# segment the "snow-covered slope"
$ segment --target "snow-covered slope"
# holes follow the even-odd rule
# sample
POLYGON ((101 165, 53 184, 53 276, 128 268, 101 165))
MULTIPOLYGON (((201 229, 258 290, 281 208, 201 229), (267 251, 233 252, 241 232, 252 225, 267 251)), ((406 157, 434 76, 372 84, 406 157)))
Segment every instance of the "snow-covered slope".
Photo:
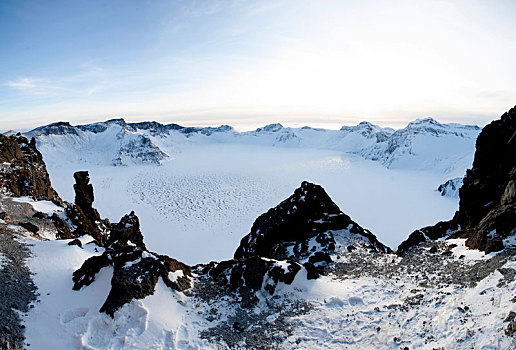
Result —
MULTIPOLYGON (((89 236, 81 238, 83 248, 68 244, 70 240, 40 241, 21 232, 20 242, 30 244, 32 255, 27 262, 40 295, 23 318, 27 348, 78 349, 249 349, 261 348, 301 349, 437 349, 514 349, 516 341, 509 329, 514 319, 514 294, 516 290, 514 253, 514 239, 506 241, 506 251, 499 255, 469 250, 464 244, 464 239, 425 243, 406 255, 372 253, 365 247, 350 249, 344 245, 331 256, 333 263, 327 266, 327 274, 311 280, 302 268, 290 285, 279 281, 273 296, 264 288, 247 295, 227 288, 198 270, 191 293, 177 292, 168 288, 160 277, 152 295, 130 301, 114 313, 113 318, 99 311, 112 286, 113 267, 106 267, 99 271, 93 283, 77 291, 72 290, 72 274, 88 258, 99 255, 105 250, 92 244, 89 236), (250 297, 254 299, 251 305, 244 304, 243 300, 250 297)), ((280 267, 287 262, 271 260, 280 267)))
POLYGON ((357 154, 365 158, 377 161, 389 168, 433 171, 455 175, 462 175, 467 167, 471 165, 475 141, 480 131, 480 127, 456 124, 441 124, 430 118, 410 122, 406 128, 395 131, 390 128, 382 128, 367 122, 362 122, 355 126, 345 126, 338 130, 317 129, 308 127, 296 128, 284 127, 280 124, 272 124, 247 132, 237 132, 232 127, 225 125, 215 128, 182 127, 176 124, 165 125, 155 122, 127 123, 121 119, 116 119, 105 122, 75 126, 62 122, 40 127, 28 132, 26 136, 35 136, 38 147, 44 155, 47 163, 52 161, 106 165, 158 164, 170 156, 182 152, 192 146, 217 143, 245 144, 280 147, 325 149, 357 154))
POLYGON ((154 144, 146 134, 133 131, 122 119, 117 119, 104 122, 79 126, 72 126, 68 123, 60 122, 37 128, 28 133, 27 136, 35 136, 39 150, 43 152, 46 162, 56 162, 98 164, 123 165, 140 164, 158 164, 168 156, 154 144))
POLYGON ((475 141, 481 129, 476 126, 453 124, 442 124, 430 118, 425 118, 409 123, 407 127, 396 131, 385 141, 359 152, 364 158, 378 161, 390 168, 395 168, 421 170, 432 170, 455 175, 462 175, 467 167, 472 163, 475 141))

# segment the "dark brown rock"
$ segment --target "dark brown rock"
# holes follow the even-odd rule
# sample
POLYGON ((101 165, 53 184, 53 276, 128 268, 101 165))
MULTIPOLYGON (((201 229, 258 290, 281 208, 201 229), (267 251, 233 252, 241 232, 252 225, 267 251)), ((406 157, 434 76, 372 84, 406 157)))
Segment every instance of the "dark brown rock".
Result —
POLYGON ((104 244, 105 251, 102 255, 92 257, 84 262, 80 269, 74 272, 73 277, 74 284, 73 289, 78 290, 84 286, 90 285, 94 280, 96 274, 104 267, 113 266, 113 274, 110 293, 100 310, 113 317, 115 311, 133 299, 142 299, 154 293, 155 287, 160 276, 167 286, 177 291, 185 291, 191 287, 191 271, 190 267, 170 257, 153 253, 147 251, 139 227, 139 219, 132 211, 129 215, 125 215, 119 222, 110 226, 111 230, 104 244))
POLYGON ((42 212, 38 212, 40 211, 37 212, 31 217, 39 219, 44 219, 48 218, 48 215, 42 212))
POLYGON ((507 326, 507 328, 505 330, 505 334, 512 337, 516 331, 516 323, 515 321, 511 321, 507 326))
POLYGON ((113 224, 111 226, 111 231, 109 237, 106 242, 106 246, 109 246, 115 249, 118 247, 122 247, 126 245, 130 242, 143 250, 147 250, 143 241, 143 237, 140 231, 139 219, 138 219, 133 210, 130 214, 126 215, 121 219, 119 223, 113 224))
POLYGON ((10 216, 5 212, 0 212, 0 220, 4 220, 6 222, 10 222, 11 220, 10 216))
POLYGON ((473 166, 467 172, 463 181, 463 185, 459 191, 459 208, 452 220, 418 230, 411 234, 408 239, 399 246, 398 251, 402 252, 426 239, 436 239, 447 236, 451 238, 466 238, 466 247, 481 250, 487 253, 499 251, 504 248, 503 240, 507 237, 516 233, 516 106, 497 119, 484 127, 477 140, 473 166))
POLYGON ((316 252, 314 255, 310 256, 309 261, 310 263, 314 264, 319 263, 323 263, 328 264, 332 262, 332 260, 329 254, 324 252, 316 252))
POLYGON ((99 256, 94 256, 86 260, 79 269, 74 272, 72 279, 74 283, 72 290, 80 290, 83 286, 87 286, 91 284, 94 280, 97 273, 103 268, 109 266, 112 262, 109 255, 103 254, 99 256))
POLYGON ((81 171, 74 173, 75 185, 74 183, 75 197, 74 204, 67 207, 66 212, 67 216, 76 227, 73 233, 75 237, 86 235, 86 234, 92 236, 100 245, 104 245, 106 242, 110 225, 108 220, 102 220, 98 212, 92 205, 94 200, 93 187, 89 182, 89 175, 87 171, 81 171))
POLYGON ((59 239, 68 239, 76 237, 76 235, 74 235, 69 227, 60 216, 55 213, 51 216, 51 219, 56 229, 56 238, 59 239))
POLYGON ((307 272, 307 278, 308 280, 320 278, 319 277, 324 274, 324 267, 322 266, 316 266, 312 263, 311 262, 307 262, 303 264, 307 272))
POLYGON ((74 245, 75 245, 81 248, 82 248, 82 243, 79 239, 75 239, 71 241, 67 244, 71 246, 74 245))
POLYGON ((37 149, 34 138, 33 137, 30 141, 19 133, 8 137, 0 133, 0 192, 7 193, 15 197, 28 196, 36 200, 48 200, 60 205, 64 205, 61 199, 53 188, 41 154, 37 149))
POLYGON ((36 233, 39 231, 39 227, 29 222, 21 222, 17 224, 30 232, 35 234, 36 233))
POLYGON ((255 221, 249 234, 243 237, 234 255, 235 260, 254 256, 265 257, 278 260, 293 259, 299 261, 311 255, 313 251, 308 251, 310 241, 314 238, 324 252, 331 252, 335 250, 335 240, 331 231, 342 230, 349 230, 351 234, 360 235, 370 241, 370 247, 379 252, 390 252, 389 248, 380 243, 371 232, 362 228, 338 208, 321 186, 304 181, 294 194, 261 216, 255 221))
POLYGON ((435 225, 422 228, 411 233, 408 238, 399 245, 397 251, 399 253, 407 251, 409 248, 417 245, 428 240, 436 240, 446 236, 450 235, 458 230, 458 226, 453 220, 449 221, 440 222, 435 225))
POLYGON ((454 219, 460 224, 467 237, 466 245, 470 248, 483 250, 487 252, 497 251, 503 249, 502 240, 513 232, 516 227, 516 155, 516 106, 499 119, 484 127, 477 140, 475 156, 472 169, 468 171, 464 180, 464 184, 460 191, 460 202, 459 209, 454 219))
POLYGON ((213 278, 220 283, 229 284, 233 290, 238 290, 242 296, 247 295, 251 292, 261 290, 262 286, 273 296, 276 287, 279 282, 287 284, 291 284, 302 266, 298 263, 294 261, 286 261, 279 263, 269 259, 253 256, 253 257, 237 260, 231 260, 223 261, 211 267, 208 273, 213 278))

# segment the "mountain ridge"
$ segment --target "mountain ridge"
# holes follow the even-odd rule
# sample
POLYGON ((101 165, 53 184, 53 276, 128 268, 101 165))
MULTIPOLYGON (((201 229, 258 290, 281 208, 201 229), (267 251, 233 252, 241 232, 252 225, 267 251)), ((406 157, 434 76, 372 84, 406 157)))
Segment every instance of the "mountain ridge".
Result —
POLYGON ((240 132, 228 125, 222 125, 218 127, 186 127, 174 123, 164 124, 154 121, 128 123, 120 118, 100 122, 73 126, 68 122, 58 122, 38 127, 24 134, 28 137, 35 137, 37 144, 44 156, 52 157, 54 152, 57 158, 69 161, 119 166, 141 164, 152 164, 157 165, 192 145, 199 145, 225 143, 294 148, 309 148, 334 150, 358 155, 368 160, 376 161, 389 168, 399 168, 415 170, 434 170, 460 177, 471 164, 475 140, 482 128, 472 125, 463 125, 454 123, 442 124, 431 118, 418 119, 410 123, 404 128, 396 130, 383 127, 364 121, 354 126, 344 126, 337 130, 313 128, 307 126, 298 128, 286 127, 279 123, 269 124, 251 131, 240 132), (71 148, 80 149, 80 155, 68 154, 71 148))

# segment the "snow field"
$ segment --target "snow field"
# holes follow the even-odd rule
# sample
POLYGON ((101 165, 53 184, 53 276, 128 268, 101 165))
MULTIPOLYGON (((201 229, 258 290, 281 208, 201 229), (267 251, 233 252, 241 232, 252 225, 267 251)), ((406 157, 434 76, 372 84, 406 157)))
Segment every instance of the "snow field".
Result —
POLYGON ((39 241, 26 238, 27 243, 32 244, 33 258, 27 263, 34 275, 34 281, 38 287, 39 299, 24 320, 26 327, 26 344, 28 349, 86 349, 90 350, 113 349, 196 349, 208 347, 197 337, 200 321, 187 297, 170 289, 160 280, 153 295, 141 300, 135 300, 125 305, 115 313, 114 319, 98 311, 106 299, 111 287, 112 267, 103 268, 90 286, 83 287, 80 291, 73 291, 72 273, 89 257, 101 254, 101 248, 95 249, 93 244, 87 244, 92 238, 81 237, 84 249, 74 246, 68 246, 69 240, 49 241, 39 241))
POLYGON ((89 169, 95 193, 94 205, 102 215, 114 222, 133 209, 139 217, 146 244, 152 250, 191 264, 231 258, 242 237, 247 234, 256 218, 285 199, 305 180, 320 184, 341 209, 360 225, 372 231, 380 241, 394 248, 414 230, 450 218, 457 207, 457 200, 440 196, 434 189, 448 176, 425 172, 388 169, 375 162, 365 160, 360 157, 335 151, 281 148, 247 145, 219 144, 191 147, 159 166, 138 166, 120 167, 49 163, 48 167, 53 185, 64 200, 73 201, 73 171, 89 169))

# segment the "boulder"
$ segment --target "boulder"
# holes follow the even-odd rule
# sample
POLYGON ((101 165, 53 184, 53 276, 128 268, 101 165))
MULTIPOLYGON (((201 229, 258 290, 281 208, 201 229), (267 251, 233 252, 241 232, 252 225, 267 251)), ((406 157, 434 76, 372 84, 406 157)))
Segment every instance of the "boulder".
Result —
POLYGON ((75 245, 81 248, 82 248, 82 242, 78 239, 74 239, 67 244, 70 246, 71 246, 75 245))
POLYGON ((140 231, 138 217, 133 212, 123 217, 120 222, 110 225, 110 234, 106 237, 104 245, 105 250, 101 255, 92 257, 85 261, 81 267, 73 273, 74 291, 91 284, 94 280, 97 273, 103 268, 109 266, 113 266, 113 276, 111 282, 111 289, 106 300, 100 310, 113 317, 115 311, 133 299, 142 299, 154 293, 155 288, 160 276, 167 286, 177 291, 184 291, 190 288, 192 275, 190 267, 170 257, 149 252, 146 248, 140 231))
POLYGON ((30 232, 34 234, 35 234, 39 231, 39 227, 29 222, 21 222, 17 224, 30 232))
POLYGON ((321 186, 304 181, 299 188, 295 190, 294 194, 275 207, 260 216, 254 223, 249 234, 243 237, 234 255, 235 260, 256 256, 279 260, 292 259, 298 261, 305 259, 317 251, 326 252, 326 253, 335 251, 336 244, 334 231, 345 230, 349 235, 363 238, 370 248, 379 252, 390 252, 389 248, 380 243, 371 232, 361 227, 347 215, 343 213, 331 199, 321 186))
POLYGON ((221 261, 222 262, 212 264, 208 269, 208 273, 216 282, 224 284, 228 284, 233 291, 238 291, 241 296, 247 299, 242 302, 246 305, 253 304, 249 298, 254 299, 254 292, 264 289, 271 295, 274 294, 277 284, 281 282, 288 284, 292 283, 297 273, 302 269, 302 265, 294 261, 280 261, 255 256, 244 259, 221 261))

